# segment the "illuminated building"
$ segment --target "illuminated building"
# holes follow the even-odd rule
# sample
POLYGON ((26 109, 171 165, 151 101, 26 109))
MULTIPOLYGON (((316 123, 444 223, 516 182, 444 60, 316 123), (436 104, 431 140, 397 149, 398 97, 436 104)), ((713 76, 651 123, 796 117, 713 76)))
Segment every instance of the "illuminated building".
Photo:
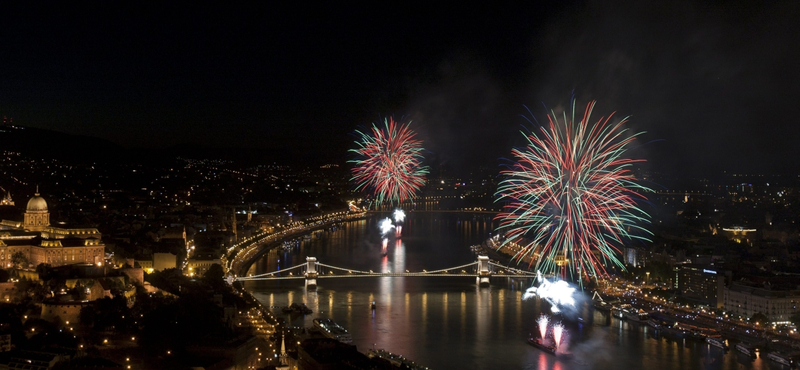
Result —
POLYGON ((751 244, 751 239, 753 238, 753 234, 758 230, 756 229, 750 229, 739 226, 735 226, 731 228, 722 228, 723 235, 729 239, 739 243, 751 244))
POLYGON ((640 264, 639 255, 639 251, 635 248, 629 247, 624 249, 624 260, 625 264, 629 266, 638 267, 640 264))
POLYGON ((19 251, 29 263, 34 266, 45 263, 55 266, 84 263, 102 265, 105 251, 100 232, 95 228, 73 228, 57 227, 50 225, 50 216, 47 203, 37 192, 29 201, 22 221, 16 221, 4 220, 0 221, 0 264, 4 267, 11 267, 14 263, 11 258, 19 251))
POLYGON ((790 320, 791 315, 797 311, 800 300, 800 290, 776 290, 746 286, 741 284, 733 284, 724 290, 724 309, 729 312, 746 317, 751 317, 756 313, 761 313, 767 316, 770 322, 781 324, 788 324, 790 320))
POLYGON ((170 253, 154 253, 153 258, 152 267, 154 271, 162 271, 166 269, 177 268, 177 255, 170 253))
MULTIPOLYGON (((0 206, 14 206, 15 204, 12 198, 10 192, 6 192, 6 193, 2 200, 0 200, 0 206)), ((3 191, 5 191, 5 189, 1 188, 3 191)))
POLYGON ((722 308, 723 302, 725 276, 703 265, 684 265, 677 271, 678 287, 681 296, 709 306, 713 308, 722 308))
POLYGON ((195 253, 192 257, 187 260, 185 273, 190 276, 201 276, 214 264, 222 264, 219 256, 212 253, 195 253))

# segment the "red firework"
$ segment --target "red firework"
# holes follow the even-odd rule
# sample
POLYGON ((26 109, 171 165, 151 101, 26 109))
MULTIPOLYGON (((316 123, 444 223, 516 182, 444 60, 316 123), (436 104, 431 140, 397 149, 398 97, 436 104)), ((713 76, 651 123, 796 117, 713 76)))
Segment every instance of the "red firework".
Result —
POLYGON ((502 172, 503 178, 496 194, 498 201, 507 202, 498 218, 501 222, 500 230, 505 230, 507 238, 503 244, 515 249, 517 262, 530 256, 530 264, 546 273, 589 275, 604 274, 606 264, 623 266, 618 257, 624 239, 645 239, 649 231, 640 226, 649 222, 649 216, 636 206, 636 200, 644 198, 637 192, 651 190, 637 184, 629 166, 641 160, 623 158, 626 148, 638 134, 626 134, 623 126, 627 118, 611 124, 612 115, 603 117, 594 123, 590 122, 594 102, 588 104, 582 118, 576 121, 574 101, 570 118, 565 111, 561 122, 555 112, 548 116, 549 127, 541 126, 541 132, 526 135, 528 146, 511 151, 516 160, 508 170, 502 172))
POLYGON ((359 135, 358 148, 349 150, 357 155, 358 159, 349 161, 356 164, 352 169, 353 176, 351 180, 355 182, 357 190, 370 189, 374 194, 378 204, 388 203, 397 204, 414 198, 416 193, 425 183, 425 176, 428 172, 427 167, 422 165, 422 141, 415 139, 416 134, 409 128, 410 123, 398 123, 390 117, 384 121, 384 127, 380 128, 373 123, 371 132, 356 131, 359 135))

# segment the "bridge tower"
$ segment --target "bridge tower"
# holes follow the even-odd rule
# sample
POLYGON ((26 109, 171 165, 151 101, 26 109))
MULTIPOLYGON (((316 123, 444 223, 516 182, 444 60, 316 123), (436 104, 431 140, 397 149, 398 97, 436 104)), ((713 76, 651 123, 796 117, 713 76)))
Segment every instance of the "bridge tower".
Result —
POLYGON ((312 287, 316 288, 317 284, 316 280, 318 276, 317 267, 317 261, 316 257, 306 257, 307 265, 305 275, 306 287, 312 287))
POLYGON ((490 284, 490 277, 492 273, 489 268, 489 256, 480 256, 479 254, 477 265, 478 275, 477 279, 478 281, 478 285, 482 286, 486 286, 490 284))

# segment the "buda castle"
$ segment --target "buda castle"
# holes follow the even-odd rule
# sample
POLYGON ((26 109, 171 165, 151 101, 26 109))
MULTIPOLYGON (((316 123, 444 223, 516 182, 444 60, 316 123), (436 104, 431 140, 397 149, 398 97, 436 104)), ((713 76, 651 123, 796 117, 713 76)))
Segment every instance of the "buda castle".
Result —
POLYGON ((16 252, 21 252, 34 267, 42 263, 57 266, 88 263, 100 266, 104 260, 105 247, 101 240, 101 233, 95 228, 71 228, 51 226, 47 203, 40 195, 37 188, 37 193, 28 201, 27 208, 22 221, 0 220, 0 266, 7 268, 13 266, 12 257, 16 252))

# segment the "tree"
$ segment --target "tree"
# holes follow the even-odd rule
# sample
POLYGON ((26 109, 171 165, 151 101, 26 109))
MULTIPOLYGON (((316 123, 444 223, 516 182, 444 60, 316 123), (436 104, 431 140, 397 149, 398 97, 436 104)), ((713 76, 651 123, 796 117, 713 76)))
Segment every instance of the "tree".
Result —
POLYGON ((68 290, 68 293, 76 300, 86 300, 87 298, 87 289, 80 281, 78 282, 77 282, 73 288, 68 290))
POLYGON ((181 294, 181 289, 189 283, 188 277, 185 277, 179 269, 175 268, 167 269, 149 274, 147 277, 152 285, 158 288, 174 294, 181 294))
POLYGON ((769 318, 764 314, 760 312, 755 312, 757 313, 754 313, 750 320, 753 323, 758 323, 764 325, 768 323, 769 323, 769 318))
POLYGON ((21 268, 26 267, 29 265, 29 261, 27 257, 23 252, 19 251, 12 254, 11 259, 12 264, 17 268, 21 268))
POLYGON ((50 264, 44 263, 40 263, 40 264, 36 266, 36 272, 39 274, 40 280, 46 281, 51 279, 54 278, 53 273, 52 267, 50 264))
POLYGON ((37 281, 32 281, 22 280, 14 284, 17 290, 18 297, 16 299, 21 301, 29 299, 34 303, 39 303, 41 302, 50 295, 50 291, 45 287, 37 281))
POLYGON ((95 308, 90 305, 83 307, 80 311, 79 318, 80 324, 88 328, 93 328, 95 324, 96 312, 95 308))
POLYGON ((214 291, 218 293, 225 291, 224 271, 221 265, 215 263, 210 266, 208 270, 204 274, 202 279, 205 283, 211 286, 214 291))
POLYGON ((21 347, 28 341, 24 331, 22 320, 24 313, 27 309, 27 306, 23 304, 2 304, 0 307, 0 328, 7 334, 11 334, 11 340, 17 347, 21 347))
POLYGON ((69 331, 59 330, 60 322, 52 323, 38 319, 32 319, 25 322, 26 331, 33 334, 28 343, 28 347, 35 350, 39 350, 48 347, 56 347, 77 348, 77 338, 69 331), (30 330, 35 328, 35 331, 30 330))
POLYGON ((161 349, 169 347, 174 349, 179 349, 188 345, 194 345, 198 344, 211 345, 222 343, 228 339, 229 330, 221 320, 223 310, 207 297, 201 294, 185 294, 176 300, 164 301, 162 305, 147 313, 140 321, 143 327, 141 334, 141 344, 148 348, 161 349))
MULTIPOLYGON (((105 298, 94 301, 94 321, 94 330, 99 331, 107 331, 111 330, 123 333, 129 332, 133 326, 133 316, 130 309, 127 306, 127 302, 125 298, 121 296, 111 298, 105 298)), ((87 319, 92 314, 88 311, 86 311, 87 319)), ((84 313, 82 308, 81 314, 84 313)))

